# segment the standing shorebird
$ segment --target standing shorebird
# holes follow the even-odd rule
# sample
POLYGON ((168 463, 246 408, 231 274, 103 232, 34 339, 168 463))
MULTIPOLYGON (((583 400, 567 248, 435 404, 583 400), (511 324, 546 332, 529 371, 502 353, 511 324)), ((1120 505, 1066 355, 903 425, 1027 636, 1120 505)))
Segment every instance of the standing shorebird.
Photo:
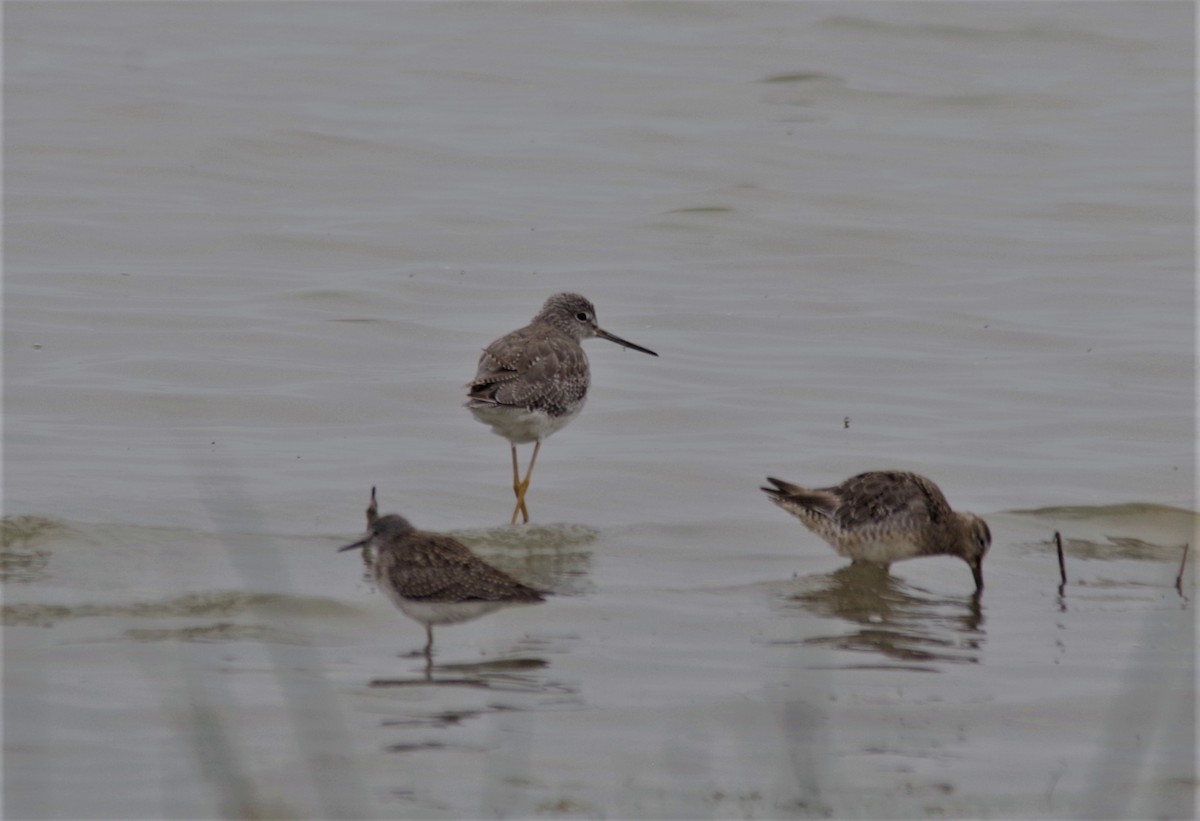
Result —
POLYGON ((511 524, 516 524, 518 515, 529 521, 525 496, 542 440, 568 424, 583 408, 590 383, 590 373, 587 357, 580 343, 589 337, 599 337, 656 357, 655 352, 616 336, 598 327, 594 305, 577 293, 559 293, 550 297, 529 324, 492 342, 481 354, 475 379, 468 384, 468 400, 465 405, 477 419, 510 442, 516 503, 511 524), (531 459, 524 478, 520 478, 516 445, 535 442, 531 459))
POLYGON ((816 489, 800 487, 778 479, 767 477, 773 487, 761 487, 776 505, 797 517, 806 527, 829 543, 838 554, 850 558, 855 563, 881 564, 886 569, 892 562, 924 556, 953 555, 965 560, 973 573, 977 593, 983 590, 982 561, 991 543, 991 534, 983 519, 969 512, 955 513, 934 481, 915 473, 894 471, 873 471, 857 475, 836 486, 816 489))
POLYGON ((544 594, 525 585, 480 559, 465 545, 446 535, 417 530, 402 516, 391 514, 380 517, 377 512, 376 491, 372 486, 370 503, 366 511, 368 530, 361 540, 339 548, 339 552, 362 548, 364 561, 376 584, 403 613, 425 626, 428 641, 422 653, 431 663, 433 642, 432 625, 468 621, 508 606, 540 603, 544 594))

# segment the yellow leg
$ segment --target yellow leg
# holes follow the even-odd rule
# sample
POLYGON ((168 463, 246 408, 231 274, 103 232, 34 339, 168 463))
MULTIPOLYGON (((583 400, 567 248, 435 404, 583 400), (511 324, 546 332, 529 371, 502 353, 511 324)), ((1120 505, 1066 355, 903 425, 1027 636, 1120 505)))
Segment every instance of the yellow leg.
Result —
MULTIPOLYGON (((518 516, 523 512, 523 504, 516 445, 510 445, 511 450, 513 473, 513 489, 517 502, 512 515, 511 524, 516 524, 518 516)), ((529 521, 527 511, 524 511, 526 517, 525 521, 529 521)))
POLYGON ((535 443, 535 447, 524 480, 518 480, 518 468, 515 444, 512 448, 512 453, 514 473, 514 492, 517 498, 517 503, 513 513, 511 523, 516 525, 518 513, 523 517, 523 523, 528 523, 529 516, 525 502, 525 495, 529 485, 532 472, 540 447, 540 439, 535 443))
POLYGON ((525 502, 525 496, 530 483, 532 473, 540 448, 541 442, 537 439, 525 477, 521 482, 520 487, 520 507, 524 518, 524 522, 528 522, 528 514, 525 502))

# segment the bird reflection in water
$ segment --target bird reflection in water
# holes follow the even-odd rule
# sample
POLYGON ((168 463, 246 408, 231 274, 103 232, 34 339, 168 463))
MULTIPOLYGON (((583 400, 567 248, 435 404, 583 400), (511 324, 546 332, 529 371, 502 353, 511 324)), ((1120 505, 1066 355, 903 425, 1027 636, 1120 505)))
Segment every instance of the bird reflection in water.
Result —
POLYGON ((549 665, 545 659, 536 657, 504 658, 478 663, 463 663, 436 665, 427 657, 422 678, 380 678, 371 680, 368 685, 373 688, 383 688, 433 685, 485 689, 513 692, 545 692, 548 686, 541 676, 533 673, 542 671, 549 665), (435 670, 440 673, 434 677, 435 670))
MULTIPOLYGON (((862 563, 845 566, 830 574, 804 578, 804 589, 787 597, 785 607, 799 607, 818 616, 838 618, 852 624, 856 629, 831 635, 805 638, 803 644, 825 646, 840 650, 876 654, 917 669, 934 670, 924 665, 941 662, 976 663, 985 637, 979 592, 969 596, 941 597, 912 587, 880 566, 862 563)), ((844 665, 858 667, 875 665, 844 665)))

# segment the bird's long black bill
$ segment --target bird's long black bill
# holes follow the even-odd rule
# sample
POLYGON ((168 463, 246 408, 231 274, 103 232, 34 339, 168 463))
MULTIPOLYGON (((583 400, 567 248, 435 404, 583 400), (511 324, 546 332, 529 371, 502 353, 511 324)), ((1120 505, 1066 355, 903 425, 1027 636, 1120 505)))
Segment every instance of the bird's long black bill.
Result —
POLYGON ((623 339, 599 328, 596 328, 596 335, 627 348, 631 349, 651 355, 658 356, 656 352, 623 339))
POLYGON ((982 567, 980 563, 969 563, 976 585, 976 593, 981 593, 984 588, 984 584, 982 571, 982 567))
POLYGON ((359 541, 339 548, 337 552, 343 552, 358 548, 362 548, 367 543, 368 539, 363 539, 359 541))

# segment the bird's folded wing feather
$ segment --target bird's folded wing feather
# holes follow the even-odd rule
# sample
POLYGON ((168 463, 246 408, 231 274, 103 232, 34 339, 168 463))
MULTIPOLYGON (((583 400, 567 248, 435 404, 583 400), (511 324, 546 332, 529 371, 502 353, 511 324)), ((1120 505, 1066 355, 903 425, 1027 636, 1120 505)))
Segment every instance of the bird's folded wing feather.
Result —
POLYGON ((848 528, 897 517, 922 519, 937 523, 950 514, 949 504, 939 489, 925 478, 915 474, 900 472, 871 472, 854 477, 833 489, 843 500, 836 512, 836 519, 841 526, 848 528))
POLYGON ((526 335, 519 331, 492 344, 481 356, 476 377, 469 385, 469 397, 473 400, 517 407, 535 407, 552 411, 564 408, 582 398, 587 391, 586 360, 581 349, 565 338, 526 335))

